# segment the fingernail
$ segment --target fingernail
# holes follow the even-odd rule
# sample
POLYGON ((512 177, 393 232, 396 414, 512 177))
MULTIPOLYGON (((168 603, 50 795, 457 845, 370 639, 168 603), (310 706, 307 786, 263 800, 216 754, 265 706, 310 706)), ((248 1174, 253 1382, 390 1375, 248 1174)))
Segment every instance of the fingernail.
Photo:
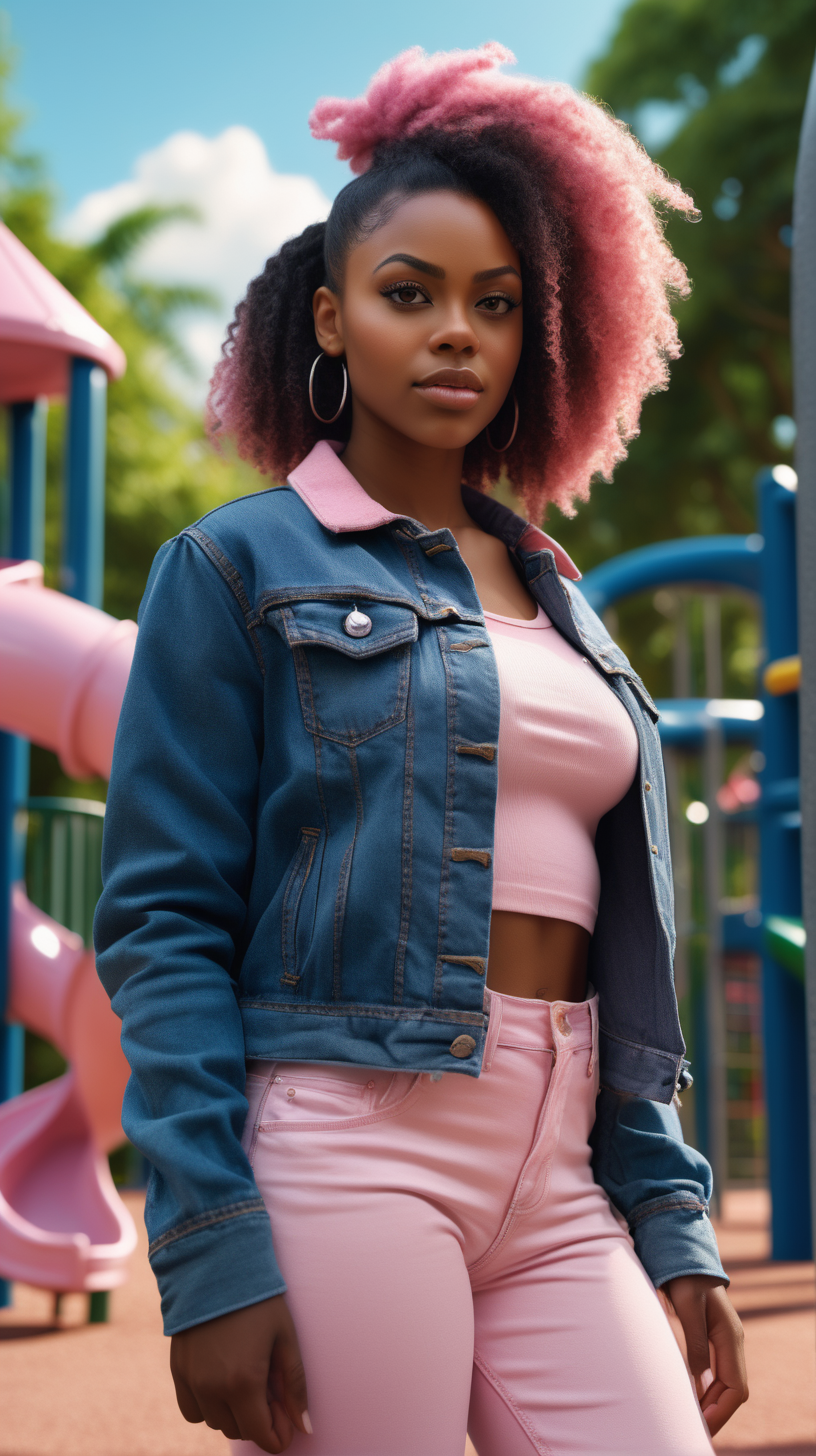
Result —
POLYGON ((302 1413, 302 1420, 305 1431, 310 1435, 313 1434, 313 1429, 308 1410, 304 1410, 302 1413))
POLYGON ((702 1393, 705 1394, 714 1381, 714 1376, 712 1370, 709 1368, 704 1371, 700 1377, 700 1385, 702 1389, 702 1393))

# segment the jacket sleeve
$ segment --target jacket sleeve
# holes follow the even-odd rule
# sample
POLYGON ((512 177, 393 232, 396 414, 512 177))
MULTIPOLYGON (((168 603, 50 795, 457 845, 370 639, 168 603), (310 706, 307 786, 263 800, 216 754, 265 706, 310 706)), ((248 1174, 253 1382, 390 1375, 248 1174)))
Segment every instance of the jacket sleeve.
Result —
POLYGON ((269 1221, 241 1141, 246 1112, 244 1039, 232 967, 243 929, 254 858, 254 830, 263 730, 263 675, 244 617, 229 581, 189 537, 182 535, 162 548, 154 564, 140 612, 139 634, 117 733, 104 831, 103 885, 94 927, 98 973, 122 1022, 122 1046, 132 1071, 123 1106, 123 1128, 152 1166, 146 1209, 151 1263, 161 1290, 165 1330, 169 1334, 284 1291, 273 1251, 269 1221))
POLYGON ((708 1217, 713 1185, 711 1169, 703 1156, 684 1143, 677 1108, 636 1097, 623 1097, 603 1088, 598 1098, 596 1120, 592 1135, 594 1177, 628 1223, 638 1256, 656 1287, 683 1275, 705 1274, 729 1283, 721 1264, 714 1230, 708 1217))

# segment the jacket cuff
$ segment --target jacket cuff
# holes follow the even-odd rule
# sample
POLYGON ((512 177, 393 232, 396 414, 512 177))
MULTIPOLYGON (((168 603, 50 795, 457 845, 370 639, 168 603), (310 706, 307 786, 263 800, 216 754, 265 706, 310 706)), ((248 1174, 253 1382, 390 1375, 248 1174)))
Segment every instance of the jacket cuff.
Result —
POLYGON ((212 1210, 171 1230, 156 1239, 149 1250, 150 1263, 159 1285, 165 1334, 169 1336, 187 1328, 284 1292, 286 1287, 275 1259, 268 1215, 260 1200, 250 1200, 247 1204, 212 1210))
POLYGON ((721 1264, 716 1237, 706 1206, 700 1200, 669 1195, 651 1201, 639 1207, 630 1222, 630 1231, 634 1240, 636 1253, 655 1286, 659 1287, 674 1278, 692 1275, 705 1275, 718 1278, 726 1287, 730 1282, 721 1264))

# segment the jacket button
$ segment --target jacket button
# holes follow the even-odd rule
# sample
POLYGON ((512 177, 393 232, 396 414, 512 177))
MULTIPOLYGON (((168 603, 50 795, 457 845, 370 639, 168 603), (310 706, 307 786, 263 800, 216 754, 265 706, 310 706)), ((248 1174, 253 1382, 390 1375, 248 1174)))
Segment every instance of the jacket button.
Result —
POLYGON ((356 638, 366 637, 372 631, 372 622, 369 616, 356 608, 347 615, 344 621, 344 629, 349 636, 356 638))
POLYGON ((652 787, 650 783, 647 780, 644 785, 644 788, 646 792, 650 792, 652 787))
POLYGON ((450 1051, 453 1056, 461 1059, 470 1057, 476 1049, 476 1042, 474 1038, 468 1035, 459 1035, 452 1043, 450 1047, 450 1051))
POLYGON ((651 848, 651 852, 655 855, 659 854, 658 853, 658 847, 652 843, 651 848))

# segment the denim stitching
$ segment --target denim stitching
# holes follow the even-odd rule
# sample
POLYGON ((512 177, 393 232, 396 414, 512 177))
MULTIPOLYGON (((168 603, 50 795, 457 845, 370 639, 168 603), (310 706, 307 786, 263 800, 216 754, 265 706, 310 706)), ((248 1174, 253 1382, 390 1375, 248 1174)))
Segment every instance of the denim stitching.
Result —
POLYGON ((449 1023, 457 1025, 477 1025, 484 1029, 486 1022, 485 1011, 471 1012, 455 1009, 447 1010, 437 1007, 411 1008, 352 1003, 336 1006, 325 1004, 294 1004, 290 1002, 276 1002, 239 998, 239 1008, 243 1010, 260 1010, 284 1013, 294 1013, 305 1016, 318 1015, 334 1017, 363 1017, 381 1019, 449 1023))
POLYGON ((654 1216, 664 1212, 686 1209, 708 1215, 709 1210, 708 1204, 692 1194, 675 1193, 666 1195, 652 1200, 636 1209, 629 1215, 628 1222, 630 1230, 654 1216))
POLYGON ((333 934, 333 998, 338 1001, 342 994, 341 965, 341 940, 353 855, 363 818, 363 807, 358 765, 354 746, 349 746, 349 757, 355 793, 356 817, 353 837, 343 856, 335 903, 333 934))
POLYGON ((415 599, 399 594, 372 592, 370 583, 356 583, 352 582, 339 587, 335 584, 294 589, 290 588, 268 589, 259 595, 257 608, 251 620, 253 626, 261 626, 266 613, 275 608, 284 607, 290 603, 317 601, 321 600, 342 602, 356 599, 406 607, 416 614, 424 617, 431 602, 424 599, 420 605, 415 599))
POLYGON ((301 828, 298 847, 283 899, 281 936, 282 940, 282 957, 285 977, 291 977, 287 984, 300 980, 297 964, 297 947, 296 940, 298 916, 304 890, 312 868, 320 831, 301 828))
POLYGON ((450 859, 455 830, 454 813, 454 800, 456 757, 456 730, 457 691, 447 654, 448 635, 444 628, 440 628, 436 634, 446 682, 447 738, 446 784, 439 908, 437 959, 433 992, 433 1004, 438 1005, 442 998, 444 964, 441 958, 445 949, 445 938, 450 890, 450 859))
POLYGON ((255 628, 257 623, 251 618, 251 605, 247 596, 242 577, 230 560, 215 544, 210 538, 197 527, 193 526, 180 533, 188 536, 195 541, 213 563, 233 593, 241 609, 245 623, 261 673, 265 677, 265 664, 255 628))
POLYGON ((631 1047, 640 1054, 645 1050, 679 1068, 685 1059, 684 1054, 675 1054, 656 1048, 646 1047, 641 1043, 636 1042, 609 1031, 601 1020, 599 1024, 601 1033, 610 1040, 627 1047, 631 1047))
MULTIPOLYGON (((399 668, 395 697, 396 705, 391 715, 378 721, 370 728, 356 732, 333 732, 321 723, 316 711, 311 673, 304 647, 296 642, 290 648, 294 665, 304 723, 308 732, 349 747, 357 745, 395 726, 406 718, 410 677, 410 645, 398 645, 396 652, 399 668)), ((288 613, 284 607, 282 614, 284 621, 288 613)))
POLYGON ((263 1200, 259 1197, 224 1206, 219 1209, 196 1215, 162 1234, 150 1244, 148 1253, 150 1257, 164 1247, 192 1233, 247 1214, 266 1212, 263 1200))
POLYGON ((413 629, 416 625, 416 612, 412 614, 413 628, 396 628, 373 637, 364 638, 357 641, 350 638, 344 639, 339 632, 330 632, 316 628, 299 627, 296 631, 290 632, 288 623, 295 615, 288 606, 283 611, 289 645, 324 645, 352 659, 357 659, 376 656, 396 645, 416 642, 418 633, 413 629))
POLYGON ((404 970, 409 930, 412 893, 413 855, 413 776, 414 720, 413 709, 407 711, 402 836, 402 875, 400 920, 394 972, 394 1000, 396 1004, 402 1003, 404 987, 404 970))

